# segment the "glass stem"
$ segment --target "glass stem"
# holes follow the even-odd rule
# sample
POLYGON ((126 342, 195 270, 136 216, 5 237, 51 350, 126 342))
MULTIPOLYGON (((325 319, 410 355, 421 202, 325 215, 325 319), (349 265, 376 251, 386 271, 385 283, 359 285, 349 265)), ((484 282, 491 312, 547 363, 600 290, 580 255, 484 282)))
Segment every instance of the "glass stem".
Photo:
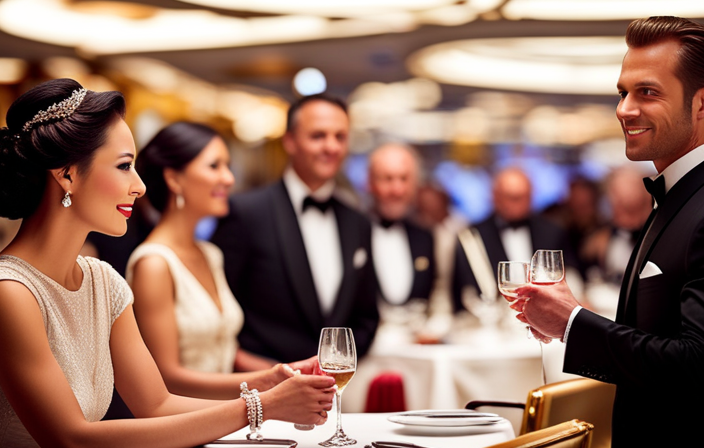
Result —
POLYGON ((341 416, 341 397, 342 393, 338 390, 335 394, 336 398, 337 414, 337 428, 336 433, 341 435, 342 431, 341 416))

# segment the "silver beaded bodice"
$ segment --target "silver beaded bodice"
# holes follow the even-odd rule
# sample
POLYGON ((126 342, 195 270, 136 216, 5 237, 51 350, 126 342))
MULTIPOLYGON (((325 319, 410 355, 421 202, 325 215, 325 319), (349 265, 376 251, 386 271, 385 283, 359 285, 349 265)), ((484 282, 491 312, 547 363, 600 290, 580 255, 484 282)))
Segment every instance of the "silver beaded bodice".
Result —
MULTIPOLYGON (((24 261, 16 257, 4 255, 0 257, 0 280, 14 280, 26 286, 36 298, 43 320, 50 348, 74 393, 87 421, 98 421, 103 417, 111 401, 114 380, 112 362, 109 348, 111 327, 115 320, 133 300, 132 294, 126 282, 110 265, 97 259, 79 257, 77 261, 83 272, 83 280, 79 290, 69 291, 24 261)), ((0 446, 25 447, 37 447, 31 438, 6 399, 5 394, 0 389, 0 446)))

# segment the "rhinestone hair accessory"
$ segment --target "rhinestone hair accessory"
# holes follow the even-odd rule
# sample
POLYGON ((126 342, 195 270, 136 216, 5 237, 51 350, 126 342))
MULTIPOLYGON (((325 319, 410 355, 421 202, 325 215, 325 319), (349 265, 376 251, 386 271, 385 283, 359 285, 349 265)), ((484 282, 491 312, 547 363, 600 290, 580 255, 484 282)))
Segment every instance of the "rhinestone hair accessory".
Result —
POLYGON ((70 97, 58 103, 54 104, 45 110, 39 112, 29 121, 24 124, 23 131, 29 131, 35 124, 57 119, 63 119, 71 116, 80 105, 88 91, 84 87, 78 90, 74 90, 70 97))

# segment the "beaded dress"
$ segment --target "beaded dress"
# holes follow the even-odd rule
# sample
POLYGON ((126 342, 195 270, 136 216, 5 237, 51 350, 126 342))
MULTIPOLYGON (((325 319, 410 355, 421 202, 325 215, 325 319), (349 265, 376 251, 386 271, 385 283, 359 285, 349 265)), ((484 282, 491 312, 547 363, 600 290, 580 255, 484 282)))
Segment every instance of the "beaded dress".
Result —
POLYGON ((168 246, 155 243, 145 243, 137 247, 129 259, 126 272, 127 282, 132 283, 134 265, 140 258, 151 255, 158 255, 166 261, 173 280, 175 301, 174 305, 178 334, 179 353, 181 365, 192 370, 216 373, 232 373, 237 347, 237 336, 244 323, 243 311, 231 291, 225 277, 222 253, 218 247, 206 241, 198 241, 197 245, 203 253, 213 276, 223 312, 218 308, 208 292, 168 246))
MULTIPOLYGON (((107 263, 90 257, 78 257, 77 262, 83 273, 83 278, 80 288, 75 291, 68 290, 23 260, 14 256, 2 255, 0 259, 0 280, 14 280, 26 286, 36 298, 44 323, 50 348, 74 393, 87 421, 98 421, 103 417, 111 401, 114 379, 109 343, 112 324, 127 306, 133 302, 132 293, 124 279, 107 263)), ((0 389, 0 447, 38 447, 27 431, 8 402, 4 393, 0 389)))

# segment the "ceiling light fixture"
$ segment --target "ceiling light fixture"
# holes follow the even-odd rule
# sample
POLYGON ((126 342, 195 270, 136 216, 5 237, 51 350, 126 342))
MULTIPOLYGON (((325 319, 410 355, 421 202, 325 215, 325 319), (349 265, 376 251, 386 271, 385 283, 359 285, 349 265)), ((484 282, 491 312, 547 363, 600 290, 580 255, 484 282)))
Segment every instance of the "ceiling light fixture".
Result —
POLYGON ((418 25, 411 17, 393 14, 373 20, 359 19, 330 20, 318 16, 288 15, 272 17, 256 17, 245 19, 221 15, 209 11, 154 9, 151 16, 137 19, 114 14, 110 8, 101 9, 99 3, 90 8, 74 8, 60 0, 1 0, 0 5, 0 29, 8 33, 32 40, 75 48, 88 55, 96 55, 246 46, 360 36, 407 31, 418 25))
MULTIPOLYGON (((255 2, 248 0, 181 0, 182 2, 223 9, 280 14, 299 14, 332 17, 360 17, 372 15, 408 11, 421 11, 456 4, 455 0, 337 0, 333 2, 326 0, 299 0, 295 1, 285 0, 259 0, 255 2)), ((500 1, 493 0, 498 4, 500 1)))
POLYGON ((684 0, 536 0, 510 0, 502 9, 502 13, 505 18, 516 20, 525 19, 550 20, 623 20, 666 15, 694 18, 699 17, 704 17, 704 3, 700 1, 684 0))
POLYGON ((620 65, 627 48, 623 37, 535 37, 531 38, 507 38, 463 40, 443 43, 424 48, 409 57, 407 64, 412 73, 418 76, 430 78, 443 83, 515 91, 575 94, 607 95, 616 93, 616 84, 620 71, 620 65))

